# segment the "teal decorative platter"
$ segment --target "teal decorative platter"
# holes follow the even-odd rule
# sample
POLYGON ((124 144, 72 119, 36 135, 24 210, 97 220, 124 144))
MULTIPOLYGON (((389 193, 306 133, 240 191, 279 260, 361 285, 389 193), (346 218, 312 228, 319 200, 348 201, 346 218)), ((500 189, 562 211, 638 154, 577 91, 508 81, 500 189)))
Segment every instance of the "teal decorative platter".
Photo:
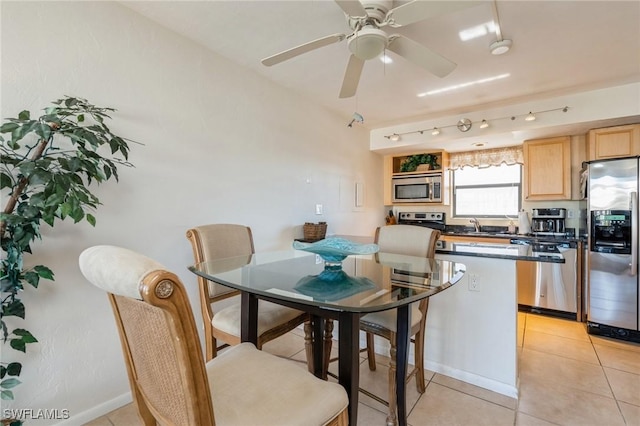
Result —
POLYGON ((332 237, 312 243, 307 243, 294 241, 293 248, 296 249, 306 251, 320 255, 322 259, 328 262, 340 262, 350 255, 361 255, 372 254, 378 252, 379 248, 377 244, 359 244, 343 238, 332 237))
POLYGON ((349 297, 362 292, 375 289, 376 285, 366 277, 353 277, 349 276, 341 270, 326 270, 318 275, 303 277, 295 286, 296 290, 305 295, 313 297, 316 300, 331 302, 349 297))

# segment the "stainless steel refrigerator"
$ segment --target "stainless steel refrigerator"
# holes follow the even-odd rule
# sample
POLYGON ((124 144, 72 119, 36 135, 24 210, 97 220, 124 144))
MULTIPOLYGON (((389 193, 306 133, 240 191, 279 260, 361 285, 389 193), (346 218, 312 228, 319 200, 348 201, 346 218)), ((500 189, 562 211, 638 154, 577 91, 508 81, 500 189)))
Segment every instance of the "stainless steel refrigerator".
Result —
POLYGON ((588 232, 587 269, 588 273, 586 290, 588 331, 593 334, 598 334, 616 338, 640 342, 640 298, 638 272, 638 241, 639 235, 638 224, 639 156, 621 159, 589 162, 588 209, 588 232))

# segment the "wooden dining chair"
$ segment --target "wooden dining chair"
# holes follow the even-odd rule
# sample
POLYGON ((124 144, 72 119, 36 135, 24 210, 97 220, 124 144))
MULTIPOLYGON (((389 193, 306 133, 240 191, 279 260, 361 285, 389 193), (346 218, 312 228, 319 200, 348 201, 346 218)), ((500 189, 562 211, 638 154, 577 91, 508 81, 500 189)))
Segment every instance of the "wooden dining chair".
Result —
MULTIPOLYGON (((435 254, 436 243, 440 236, 440 231, 425 227, 409 225, 390 225, 377 228, 375 234, 375 243, 379 245, 380 252, 400 254, 432 258, 435 254)), ((376 366, 374 346, 374 334, 390 341, 389 392, 389 411, 386 424, 396 424, 396 344, 397 310, 388 310, 367 314, 360 318, 360 329, 366 332, 368 363, 370 370, 375 370, 376 366)), ((414 347, 415 366, 408 374, 407 381, 415 375, 418 393, 424 393, 426 389, 424 370, 424 351, 425 331, 429 300, 425 298, 421 302, 411 304, 411 321, 410 334, 414 347)))
POLYGON ((79 258, 80 269, 87 280, 108 293, 119 333, 132 394, 140 417, 144 425, 196 425, 200 426, 227 425, 348 425, 348 398, 343 386, 319 379, 290 361, 259 350, 249 342, 236 345, 205 364, 191 307, 183 285, 177 276, 152 259, 127 249, 111 246, 94 246, 84 251, 79 258))
MULTIPOLYGON (((209 281, 198 275, 200 303, 204 324, 206 361, 213 359, 217 354, 219 340, 229 345, 240 344, 241 320, 241 305, 239 300, 235 300, 232 304, 215 312, 212 304, 230 297, 240 295, 238 291, 209 281)), ((189 229, 186 235, 192 246, 195 263, 245 255, 249 256, 255 253, 251 229, 246 226, 235 224, 210 224, 189 229)), ((309 322, 310 317, 307 313, 265 301, 259 300, 259 307, 257 348, 261 349, 264 344, 291 331, 304 323, 306 353, 309 371, 313 371, 313 359, 311 342, 312 336, 312 328, 309 322)))

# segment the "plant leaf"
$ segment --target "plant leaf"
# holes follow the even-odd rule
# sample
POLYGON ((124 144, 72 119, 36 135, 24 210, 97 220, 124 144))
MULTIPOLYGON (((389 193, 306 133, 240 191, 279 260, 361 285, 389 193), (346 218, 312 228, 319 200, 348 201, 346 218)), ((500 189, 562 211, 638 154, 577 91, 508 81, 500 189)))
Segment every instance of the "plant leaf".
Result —
POLYGON ((41 265, 38 265, 33 268, 41 278, 52 280, 54 280, 54 274, 52 270, 45 266, 41 265))
POLYGON ((13 392, 8 390, 4 390, 0 391, 0 399, 5 400, 12 400, 14 399, 13 392))
POLYGON ((13 349, 26 353, 26 345, 24 341, 20 339, 10 339, 10 345, 13 349))
POLYGON ((38 274, 37 273, 33 271, 29 271, 24 274, 24 280, 26 281, 35 288, 37 288, 39 283, 40 278, 38 274))
POLYGON ((6 368, 7 374, 11 376, 19 376, 21 372, 22 366, 22 364, 17 362, 12 362, 11 364, 10 362, 6 368))
POLYGON ((12 187, 13 185, 13 183, 10 175, 4 173, 0 173, 0 189, 7 187, 12 187))
POLYGON ((13 330, 13 334, 20 336, 25 343, 36 343, 37 339, 27 330, 23 329, 17 329, 13 330))
POLYGON ((14 378, 10 378, 4 380, 0 382, 0 387, 4 388, 5 389, 10 389, 20 384, 20 380, 14 378))
POLYGON ((5 133, 12 132, 19 127, 19 124, 13 122, 9 122, 0 126, 0 133, 5 133))
POLYGON ((4 308, 3 312, 4 316, 16 316, 25 319, 25 308, 23 304, 20 300, 15 300, 8 303, 4 308))
POLYGON ((19 113, 18 118, 20 120, 30 120, 30 113, 28 110, 24 110, 19 113))

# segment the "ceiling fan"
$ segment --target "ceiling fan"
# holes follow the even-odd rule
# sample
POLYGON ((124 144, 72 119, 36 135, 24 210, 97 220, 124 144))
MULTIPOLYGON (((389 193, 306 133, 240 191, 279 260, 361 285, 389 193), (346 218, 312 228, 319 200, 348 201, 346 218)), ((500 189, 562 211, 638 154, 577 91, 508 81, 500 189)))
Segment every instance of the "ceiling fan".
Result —
POLYGON ((311 51, 346 39, 351 55, 346 70, 339 97, 348 98, 355 95, 365 61, 375 58, 387 49, 399 55, 439 77, 444 77, 454 70, 457 65, 453 62, 424 46, 400 34, 387 34, 382 28, 386 27, 397 28, 430 18, 470 7, 479 3, 471 1, 460 1, 436 2, 416 0, 392 8, 393 0, 335 0, 336 4, 342 9, 346 16, 348 24, 353 32, 348 35, 337 33, 301 45, 266 58, 261 61, 264 66, 271 66, 311 51))

